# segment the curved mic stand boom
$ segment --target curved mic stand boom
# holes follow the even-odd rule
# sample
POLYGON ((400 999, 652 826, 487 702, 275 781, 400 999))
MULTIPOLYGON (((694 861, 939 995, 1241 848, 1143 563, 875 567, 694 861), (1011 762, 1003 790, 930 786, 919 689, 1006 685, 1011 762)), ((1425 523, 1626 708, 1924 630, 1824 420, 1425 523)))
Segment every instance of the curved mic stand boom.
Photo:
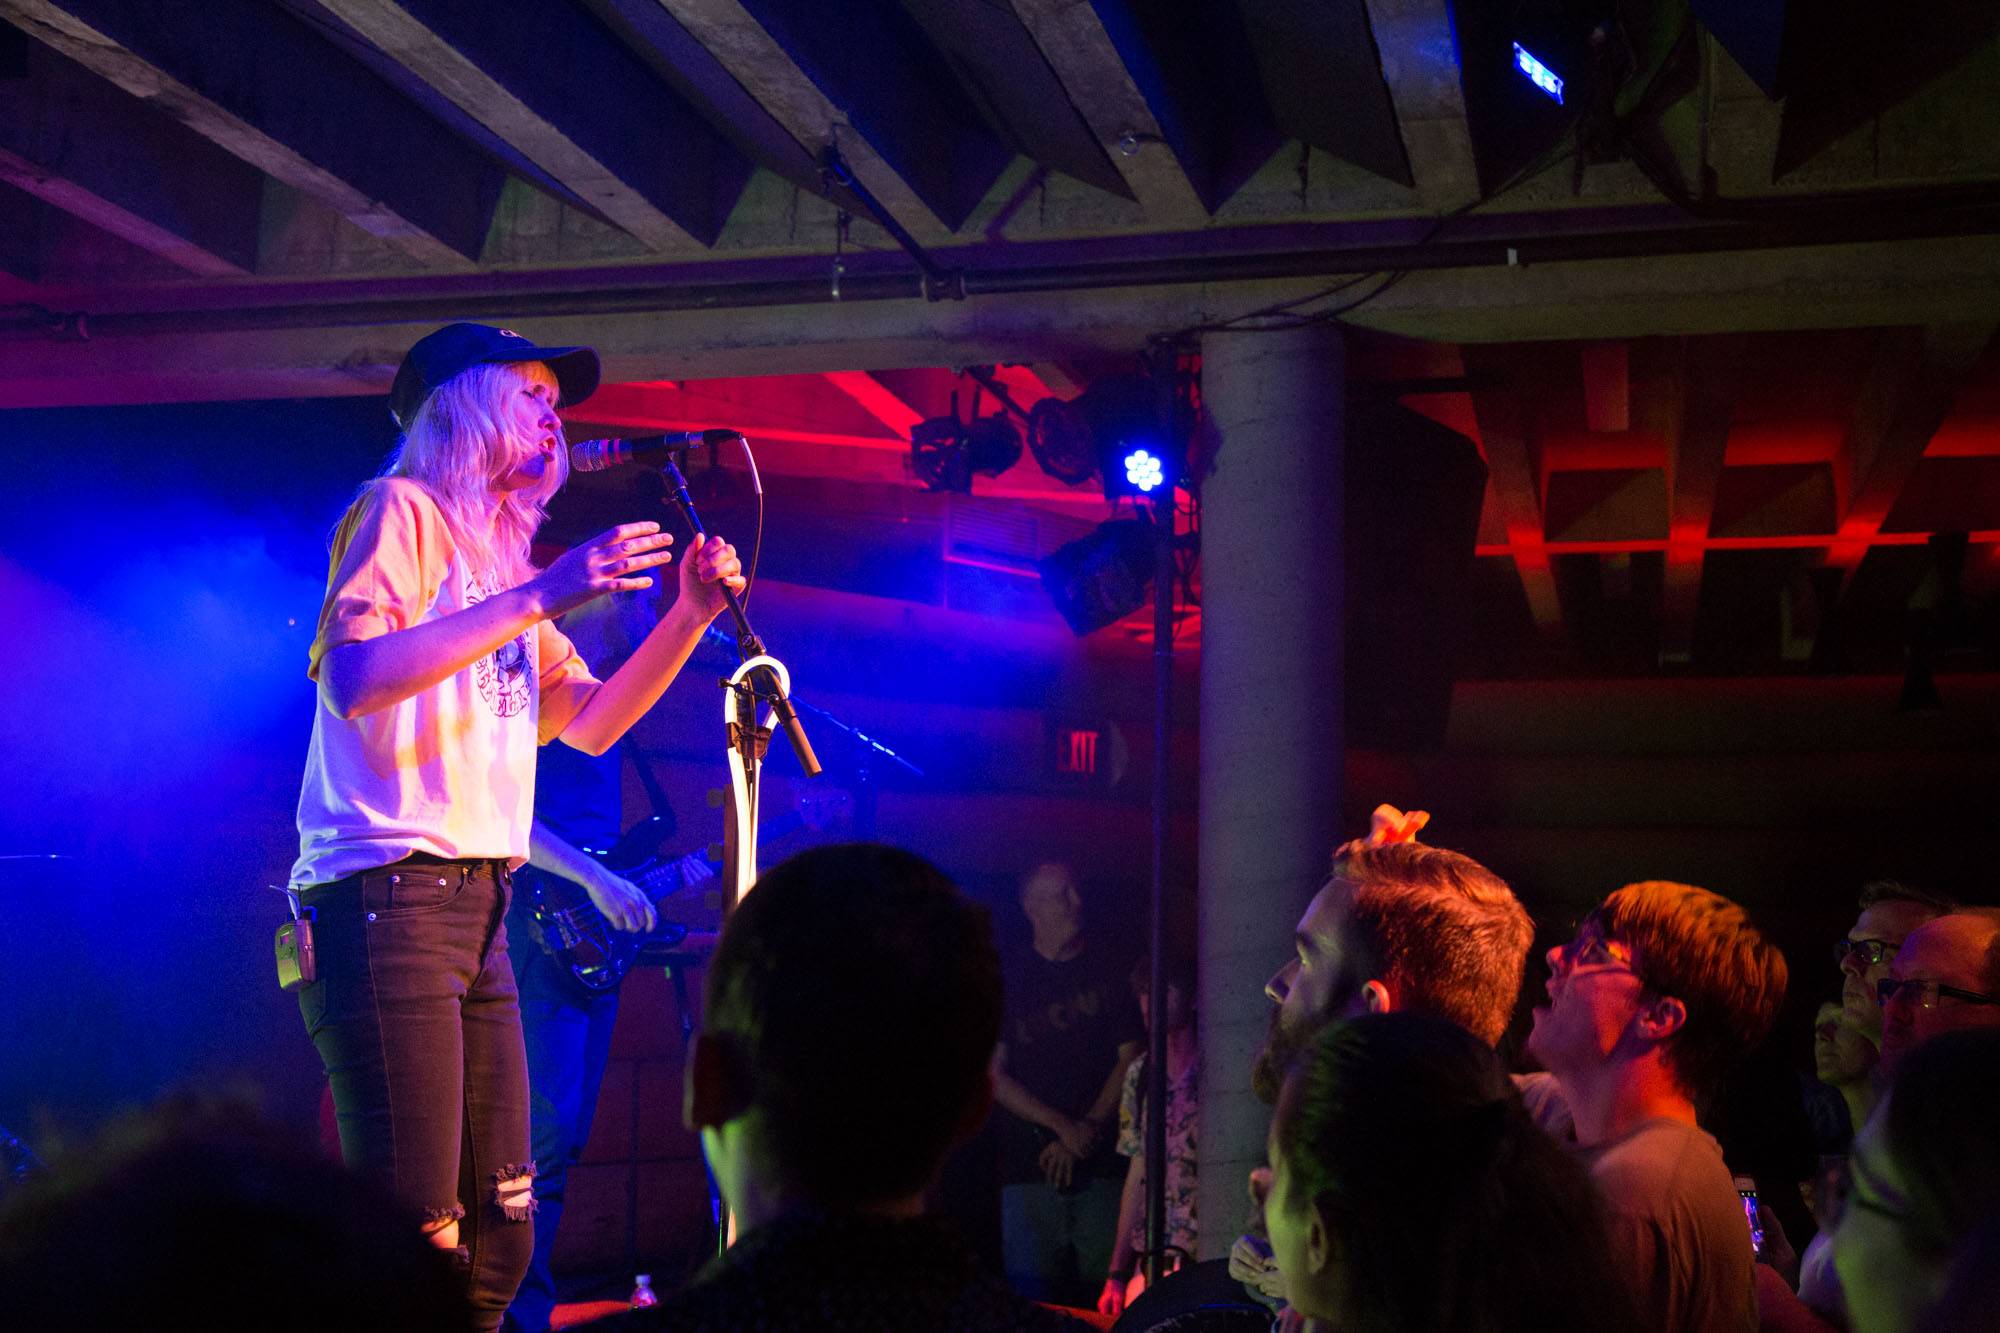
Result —
MULTIPOLYGON (((822 770, 790 698, 790 676, 783 664, 768 654, 749 621, 738 595, 725 585, 724 598, 736 629, 736 646, 743 663, 722 683, 729 775, 729 818, 724 837, 724 919, 755 883, 760 765, 775 724, 783 730, 806 777, 817 777, 822 770), (759 702, 770 704, 770 711, 760 727, 757 715, 759 702)), ((694 508, 685 477, 671 455, 660 464, 671 498, 693 535, 707 533, 694 508)), ((710 1184, 719 1251, 734 1239, 734 1223, 711 1175, 710 1184)))
MULTIPOLYGON (((820 777, 820 763, 792 704, 792 678, 780 660, 767 652, 733 587, 723 586, 722 597, 736 625, 736 649, 744 664, 723 684, 733 704, 730 725, 730 753, 733 763, 742 763, 751 798, 756 793, 756 768, 770 739, 770 722, 780 726, 805 777, 820 777), (756 719, 758 700, 770 704, 770 721, 760 728, 756 719)), ((756 806, 752 798, 730 820, 730 832, 741 840, 742 856, 728 858, 728 868, 741 869, 747 878, 728 884, 728 903, 734 905, 756 880, 756 806)), ((679 464, 668 457, 659 465, 675 505, 693 535, 706 532, 679 464)))

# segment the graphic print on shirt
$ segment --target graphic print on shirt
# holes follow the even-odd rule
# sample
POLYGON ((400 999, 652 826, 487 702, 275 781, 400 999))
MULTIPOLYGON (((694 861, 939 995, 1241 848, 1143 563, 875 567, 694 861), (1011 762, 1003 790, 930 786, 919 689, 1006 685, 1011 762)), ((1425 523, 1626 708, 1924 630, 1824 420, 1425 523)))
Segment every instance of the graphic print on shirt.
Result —
MULTIPOLYGON (((473 664, 474 681, 480 695, 499 718, 517 716, 529 707, 532 627, 473 664)), ((465 587, 465 604, 468 609, 499 590, 476 586, 468 580, 465 587)))
POLYGON ((1015 1022, 1012 1040, 1016 1045, 1025 1046, 1061 1033, 1066 1033, 1099 1016, 1106 1008, 1105 1000, 1099 989, 1092 987, 1047 1004, 1037 1011, 1020 1016, 1015 1022))

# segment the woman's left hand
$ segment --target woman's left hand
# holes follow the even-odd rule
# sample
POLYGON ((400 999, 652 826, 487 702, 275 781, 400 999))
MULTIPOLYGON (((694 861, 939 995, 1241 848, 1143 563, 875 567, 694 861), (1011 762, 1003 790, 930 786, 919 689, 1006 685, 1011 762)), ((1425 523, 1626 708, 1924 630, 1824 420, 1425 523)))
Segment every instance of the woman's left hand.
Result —
POLYGON ((683 556, 680 578, 680 596, 690 608, 705 613, 705 619, 711 619, 725 607, 724 587, 740 593, 746 585, 741 564, 734 547, 719 537, 713 538, 698 534, 683 556))

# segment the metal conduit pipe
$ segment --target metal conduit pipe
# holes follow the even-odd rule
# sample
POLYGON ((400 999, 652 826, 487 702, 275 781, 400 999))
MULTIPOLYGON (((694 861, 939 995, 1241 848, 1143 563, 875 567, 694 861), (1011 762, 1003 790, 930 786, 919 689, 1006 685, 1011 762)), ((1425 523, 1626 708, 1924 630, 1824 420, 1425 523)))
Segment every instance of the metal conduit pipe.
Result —
MULTIPOLYGON (((1607 225, 1600 213, 1594 230, 1577 230, 1560 215, 1544 220, 1553 231, 1367 245, 1233 251, 961 268, 967 295, 1019 295, 1142 286, 1235 282, 1387 272, 1477 268, 1899 241, 2000 233, 2000 187, 1951 192, 1946 202, 1887 209, 1882 198, 1845 198, 1814 208, 1787 208, 1756 220, 1641 226, 1607 225)), ((777 260, 695 264, 703 277, 675 282, 669 270, 594 287, 552 287, 517 274, 483 278, 480 286, 454 284, 446 291, 405 294, 412 282, 394 279, 396 294, 344 300, 266 298, 272 303, 209 306, 192 303, 175 309, 66 312, 21 305, 0 316, 0 339, 78 337, 79 324, 91 338, 187 332, 215 332, 488 319, 702 311, 829 303, 828 281, 795 256, 777 260), (739 265, 769 276, 736 278, 713 276, 739 265)), ((922 299, 926 281, 898 256, 884 254, 859 262, 842 278, 841 302, 922 299)), ((976 259, 983 252, 970 247, 932 252, 941 260, 976 259)), ((1256 245, 1256 228, 1247 228, 1226 240, 1256 245)), ((1155 245, 1180 243, 1177 238, 1140 238, 1155 245)))

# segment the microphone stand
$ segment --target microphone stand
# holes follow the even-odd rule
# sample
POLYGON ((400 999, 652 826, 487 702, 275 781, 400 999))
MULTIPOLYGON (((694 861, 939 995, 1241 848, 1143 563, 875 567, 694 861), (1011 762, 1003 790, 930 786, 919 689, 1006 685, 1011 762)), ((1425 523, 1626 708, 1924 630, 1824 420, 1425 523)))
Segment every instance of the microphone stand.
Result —
POLYGON ((826 710, 802 701, 800 705, 846 738, 853 750, 852 768, 855 806, 854 811, 854 831, 859 840, 872 841, 875 837, 879 795, 876 782, 876 767, 878 762, 896 766, 919 779, 926 778, 924 771, 890 747, 826 710))
POLYGON ((801 701, 799 705, 846 737, 864 757, 856 766, 866 768, 869 757, 885 760, 921 780, 926 776, 923 770, 899 753, 823 708, 801 701))
MULTIPOLYGON (((806 778, 816 777, 823 771, 790 700, 790 674, 781 662, 769 655, 749 621, 737 592, 723 585, 724 600, 736 628, 736 646, 743 663, 722 683, 730 785, 730 815, 724 835, 724 920, 756 880, 758 800, 762 762, 775 722, 784 732, 806 778), (760 727, 757 715, 759 702, 770 704, 770 713, 760 727)), ((693 535, 707 533, 695 510, 685 476, 671 455, 660 467, 673 501, 693 535)), ((735 1240, 735 1223, 711 1174, 710 1184, 720 1252, 735 1240)))
MULTIPOLYGON (((769 692, 777 722, 783 729, 805 776, 809 778, 819 776, 821 768, 797 714, 788 697, 788 691, 775 689, 776 677, 771 668, 783 669, 768 653, 749 621, 739 598, 734 590, 724 586, 723 592, 727 608, 736 627, 738 653, 746 664, 763 657, 770 664, 760 669, 756 688, 769 692)), ((695 535, 707 532, 694 508, 685 476, 670 456, 662 463, 662 472, 670 488, 670 497, 695 535)))

